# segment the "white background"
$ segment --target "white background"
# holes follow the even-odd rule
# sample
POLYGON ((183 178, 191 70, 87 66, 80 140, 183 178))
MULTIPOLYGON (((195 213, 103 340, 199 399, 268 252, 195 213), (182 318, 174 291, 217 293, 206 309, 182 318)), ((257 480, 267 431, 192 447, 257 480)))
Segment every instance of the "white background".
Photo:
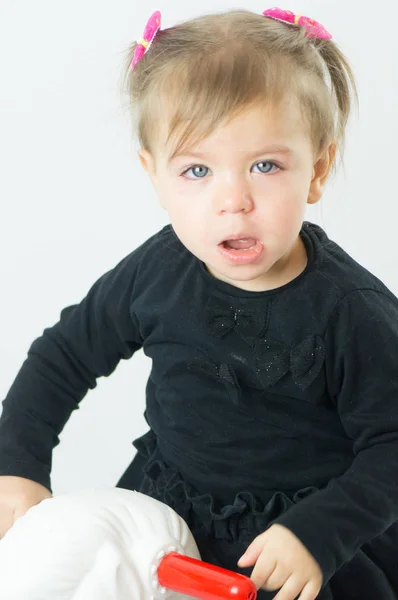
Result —
MULTIPOLYGON (((0 192, 1 214, 0 258, 1 303, 0 320, 0 399, 4 399, 34 339, 58 320, 62 307, 81 301, 94 281, 169 221, 165 212, 158 206, 157 196, 135 153, 139 145, 131 137, 126 98, 120 96, 122 65, 127 47, 142 34, 147 20, 154 10, 162 11, 162 29, 200 14, 243 8, 259 13, 272 6, 255 1, 239 4, 218 0, 203 0, 198 5, 176 0, 138 3, 134 0, 71 0, 62 3, 51 0, 0 0, 0 192)), ((292 0, 282 7, 311 17, 323 23, 350 61, 356 75, 360 98, 359 118, 354 112, 349 125, 345 160, 347 169, 331 181, 319 205, 308 207, 306 219, 320 224, 331 237, 398 295, 397 164, 396 140, 398 131, 397 97, 398 87, 396 19, 398 15, 396 0, 385 0, 380 11, 373 2, 350 2, 339 0, 292 0)), ((129 361, 122 361, 111 378, 99 378, 97 388, 89 392, 62 432, 60 445, 55 449, 52 480, 54 493, 90 486, 114 484, 134 456, 131 441, 146 431, 143 415, 145 386, 151 361, 140 351, 129 361)))

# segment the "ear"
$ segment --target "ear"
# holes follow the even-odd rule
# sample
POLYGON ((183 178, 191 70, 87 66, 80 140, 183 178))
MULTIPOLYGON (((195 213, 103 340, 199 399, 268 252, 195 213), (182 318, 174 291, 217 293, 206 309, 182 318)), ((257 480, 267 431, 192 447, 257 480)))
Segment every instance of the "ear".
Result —
POLYGON ((155 161, 152 154, 150 154, 146 149, 140 148, 137 153, 140 162, 143 167, 147 172, 150 178, 159 199, 160 205, 165 209, 164 199, 158 187, 158 182, 157 178, 155 161))
POLYGON ((307 203, 310 204, 314 204, 319 201, 322 196, 328 176, 336 155, 337 147, 336 143, 332 142, 322 153, 314 165, 313 172, 307 203))
POLYGON ((148 174, 151 180, 156 188, 156 175, 155 164, 153 156, 146 150, 142 148, 140 148, 137 153, 139 159, 141 164, 148 174))

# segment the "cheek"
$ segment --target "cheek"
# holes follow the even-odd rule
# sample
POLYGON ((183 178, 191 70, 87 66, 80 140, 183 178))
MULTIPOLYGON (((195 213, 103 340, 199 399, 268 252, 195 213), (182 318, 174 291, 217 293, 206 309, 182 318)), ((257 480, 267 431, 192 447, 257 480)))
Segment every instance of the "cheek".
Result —
POLYGON ((206 203, 206 199, 202 197, 196 197, 186 189, 181 191, 181 189, 177 188, 169 194, 166 203, 166 208, 171 218, 185 226, 190 226, 190 223, 195 223, 199 226, 202 221, 208 219, 208 207, 206 203))
POLYGON ((276 195, 266 201, 258 203, 258 209, 259 219, 262 223, 264 228, 270 235, 276 234, 278 238, 285 240, 289 239, 301 226, 306 203, 303 199, 303 196, 290 190, 276 195))
POLYGON ((197 257, 203 257, 207 247, 209 249, 210 239, 208 239, 206 231, 197 222, 178 220, 171 220, 172 224, 176 234, 179 239, 184 246, 197 257))

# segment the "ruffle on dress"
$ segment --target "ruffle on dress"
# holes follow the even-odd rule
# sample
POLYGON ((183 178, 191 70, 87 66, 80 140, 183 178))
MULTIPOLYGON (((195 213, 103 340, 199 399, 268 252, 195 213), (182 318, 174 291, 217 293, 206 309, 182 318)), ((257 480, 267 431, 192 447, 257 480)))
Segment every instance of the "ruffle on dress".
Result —
MULTIPOLYGON (((240 554, 255 537, 267 529, 275 519, 286 511, 295 503, 318 490, 314 487, 308 487, 298 490, 291 498, 282 492, 275 493, 267 503, 263 503, 251 493, 243 491, 236 494, 232 505, 218 506, 211 494, 199 494, 195 488, 183 480, 179 472, 165 463, 159 452, 155 433, 151 430, 133 443, 139 453, 148 459, 143 469, 145 476, 139 491, 157 499, 172 507, 186 522, 195 538, 200 542, 204 532, 206 537, 203 549, 208 551, 208 539, 220 540, 222 554, 222 543, 227 546, 224 550, 230 550, 230 542, 235 543, 240 554)), ((396 522, 387 532, 362 547, 350 562, 343 565, 319 593, 316 600, 351 600, 355 598, 368 599, 398 600, 395 553, 398 526, 396 522)), ((266 600, 274 597, 276 593, 259 590, 257 599, 266 600)), ((232 563, 222 566, 235 570, 234 556, 232 563)), ((239 569, 248 576, 250 569, 239 569)), ((211 562, 210 557, 202 559, 211 562)))
POLYGON ((237 493, 232 504, 221 506, 210 493, 199 493, 192 485, 185 481, 176 469, 166 464, 159 451, 155 433, 151 430, 133 442, 139 454, 148 458, 143 469, 145 476, 139 491, 148 495, 166 504, 175 510, 187 523, 194 535, 204 528, 209 536, 216 539, 237 542, 251 540, 257 535, 261 533, 277 518, 291 506, 311 494, 316 492, 318 488, 311 486, 298 490, 291 498, 284 493, 279 491, 273 494, 270 500, 265 504, 248 490, 237 493))

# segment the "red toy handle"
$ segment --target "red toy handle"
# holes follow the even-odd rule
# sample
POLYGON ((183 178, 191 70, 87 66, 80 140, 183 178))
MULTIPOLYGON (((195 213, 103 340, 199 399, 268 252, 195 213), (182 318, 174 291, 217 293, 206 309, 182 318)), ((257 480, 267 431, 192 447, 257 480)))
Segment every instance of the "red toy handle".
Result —
POLYGON ((225 599, 248 600, 257 600, 257 591, 255 585, 248 577, 177 553, 173 552, 168 554, 162 559, 157 572, 159 584, 165 588, 203 600, 218 600, 225 599))

